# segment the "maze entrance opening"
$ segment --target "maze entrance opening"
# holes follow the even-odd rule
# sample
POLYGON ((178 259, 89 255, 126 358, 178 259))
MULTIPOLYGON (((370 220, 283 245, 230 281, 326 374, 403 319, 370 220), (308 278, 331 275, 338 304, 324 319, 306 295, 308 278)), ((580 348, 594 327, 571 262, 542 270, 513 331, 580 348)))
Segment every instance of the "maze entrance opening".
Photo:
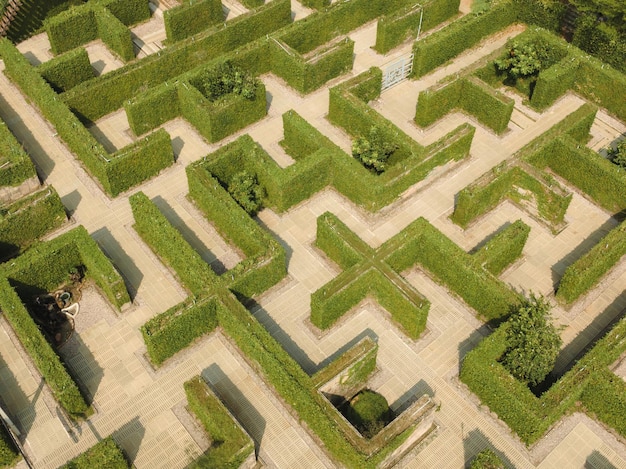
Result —
POLYGON ((408 77, 412 70, 413 60, 413 54, 411 53, 397 59, 385 67, 383 71, 383 78, 381 91, 385 91, 408 77))

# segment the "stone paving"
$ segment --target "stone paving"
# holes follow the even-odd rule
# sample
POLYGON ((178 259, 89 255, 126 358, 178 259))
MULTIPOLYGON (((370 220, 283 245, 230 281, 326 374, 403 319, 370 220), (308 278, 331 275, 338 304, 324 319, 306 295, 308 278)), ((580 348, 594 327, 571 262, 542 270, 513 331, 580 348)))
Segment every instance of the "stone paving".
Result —
MULTIPOLYGON (((4 75, 0 73, 0 115, 32 156, 42 179, 56 188, 73 219, 66 229, 83 224, 124 276, 134 301, 130 309, 117 315, 95 291, 88 292, 84 311, 78 318, 76 342, 65 358, 92 396, 96 414, 78 427, 64 422, 29 360, 9 335, 5 322, 0 329, 0 397, 23 434, 24 447, 34 468, 54 468, 92 446, 99 439, 112 433, 137 468, 181 468, 204 449, 185 420, 178 417, 185 402, 182 382, 199 374, 214 385, 255 442, 260 461, 270 468, 334 467, 321 448, 293 418, 283 403, 253 374, 235 347, 219 332, 209 335, 156 370, 148 363, 139 329, 148 319, 185 299, 186 293, 134 232, 128 195, 142 189, 215 270, 232 268, 241 255, 225 243, 187 200, 186 165, 247 132, 283 167, 293 163, 278 144, 282 137, 282 113, 294 109, 349 153, 350 137, 324 119, 328 109, 328 86, 303 97, 272 75, 262 77, 271 98, 267 118, 216 144, 208 144, 182 118, 164 124, 172 139, 177 162, 154 179, 112 200, 92 181, 48 125, 4 75)), ((564 419, 537 444, 528 449, 458 381, 459 359, 489 333, 468 306, 416 268, 404 273, 406 279, 432 302, 425 335, 417 341, 408 340, 374 301, 366 300, 323 334, 309 323, 309 295, 340 272, 313 246, 317 216, 330 210, 374 248, 422 215, 464 249, 470 250, 505 224, 520 218, 532 228, 522 258, 500 276, 514 289, 550 295, 565 267, 594 244, 618 222, 575 191, 566 215, 567 227, 556 236, 513 204, 505 202, 463 231, 448 219, 454 205, 454 194, 581 105, 581 98, 568 94, 540 115, 517 100, 509 130, 498 137, 463 114, 452 114, 425 130, 412 124, 418 92, 492 52, 524 29, 512 26, 418 81, 406 81, 383 93, 371 106, 421 144, 431 143, 465 121, 477 127, 469 160, 434 170, 425 182, 410 189, 395 203, 376 214, 369 214, 329 188, 283 214, 264 209, 257 218, 281 241, 288 251, 288 278, 264 294, 252 312, 309 374, 316 371, 365 334, 379 341, 378 371, 369 384, 398 409, 416 393, 429 393, 441 405, 435 420, 439 428, 436 438, 420 452, 404 459, 400 466, 416 468, 460 468, 480 450, 492 446, 512 468, 626 468, 626 444, 585 415, 575 414, 564 419)), ((568 310, 556 306, 555 319, 563 327, 564 348, 556 367, 565 365, 594 335, 626 308, 626 266, 623 261, 596 289, 568 310)), ((374 22, 352 33, 356 53, 354 70, 331 85, 373 66, 381 66, 410 51, 408 43, 381 57, 372 50, 376 30, 374 22)), ((101 118, 90 130, 111 152, 128 144, 134 139, 122 110, 101 118)), ((133 29, 140 55, 159 51, 165 38, 160 8, 150 21, 133 29)), ((626 130, 625 125, 600 111, 592 128, 590 147, 599 151, 626 130)), ((104 73, 122 65, 96 40, 87 47, 96 73, 104 73)), ((35 64, 52 58, 45 34, 21 44, 19 49, 35 64)), ((223 3, 232 16, 246 9, 234 1, 223 3)), ((296 20, 312 12, 293 0, 296 20)), ((624 364, 616 364, 616 373, 623 375, 624 364)), ((160 2, 163 8, 176 2, 160 2)))

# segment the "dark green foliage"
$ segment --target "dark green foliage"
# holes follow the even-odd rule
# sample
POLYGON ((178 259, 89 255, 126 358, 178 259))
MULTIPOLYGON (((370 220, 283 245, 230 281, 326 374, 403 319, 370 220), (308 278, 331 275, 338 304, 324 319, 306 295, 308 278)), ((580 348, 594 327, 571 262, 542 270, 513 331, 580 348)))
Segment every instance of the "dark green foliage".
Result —
POLYGON ((221 0, 196 0, 191 2, 187 2, 163 12, 163 17, 167 39, 170 41, 175 42, 196 34, 213 25, 224 22, 224 14, 222 8, 221 0))
POLYGON ((216 307, 214 299, 203 299, 199 301, 188 301, 175 306, 153 318, 142 326, 141 330, 147 349, 148 354, 152 363, 159 365, 178 352, 190 345, 193 341, 215 329, 217 325, 216 307))
POLYGON ((515 80, 521 77, 527 77, 537 75, 542 68, 544 59, 543 56, 545 51, 537 47, 537 45, 532 43, 520 44, 513 42, 505 55, 494 62, 497 70, 504 72, 508 75, 510 79, 515 80))
POLYGON ((166 264, 176 273, 182 284, 188 288, 194 296, 198 296, 218 284, 218 279, 210 267, 186 241, 177 229, 173 227, 152 201, 142 192, 138 192, 129 198, 135 221, 134 228, 142 238, 160 258, 166 264))
POLYGON ((464 77, 442 85, 437 85, 420 93, 416 109, 415 122, 422 127, 430 125, 450 112, 455 109, 461 109, 476 117, 478 121, 489 127, 497 133, 501 133, 507 129, 514 105, 514 101, 500 92, 495 90, 476 77, 464 77))
POLYGON ((564 192, 554 180, 544 181, 518 166, 510 168, 499 166, 494 168, 482 178, 463 189, 458 194, 454 211, 450 218, 456 223, 465 228, 482 215, 493 209, 501 202, 506 199, 525 207, 528 201, 534 201, 537 207, 537 213, 554 231, 558 231, 563 222, 565 213, 571 200, 571 195, 564 192))
POLYGON ((389 158, 398 148, 397 144, 383 140, 377 127, 373 126, 370 129, 366 137, 360 136, 353 140, 352 145, 352 156, 358 160, 367 168, 372 170, 376 173, 382 173, 386 168, 386 163, 389 158))
POLYGON ((399 45, 410 37, 416 37, 421 22, 421 33, 429 30, 452 17, 458 13, 460 0, 448 0, 440 1, 431 1, 422 6, 411 5, 385 16, 381 17, 378 21, 377 26, 376 41, 374 48, 379 54, 384 54, 399 45))
POLYGON ((520 220, 517 221, 500 231, 494 236, 477 251, 473 254, 477 261, 483 265, 488 271, 497 276, 506 268, 521 256, 523 248, 527 240, 531 228, 520 220))
POLYGON ((62 225, 67 219, 64 207, 55 189, 50 186, 21 199, 0 209, 0 259, 5 259, 16 254, 47 233, 62 225))
POLYGON ((550 321, 550 304, 542 297, 537 297, 533 295, 529 300, 525 300, 509 317, 506 338, 506 349, 501 358, 503 366, 515 377, 525 383, 533 386, 542 382, 554 366, 562 341, 555 327, 550 321))
POLYGON ((622 222, 619 226, 613 229, 590 250, 567 268, 559 284, 557 291, 557 297, 567 303, 571 303, 594 287, 607 272, 615 266, 626 253, 626 222, 622 222))
POLYGON ((504 463, 502 461, 496 454, 492 449, 486 449, 479 452, 472 460, 470 464, 469 469, 505 469, 504 463))
POLYGON ((615 164, 623 169, 626 169, 626 138, 618 142, 615 148, 611 148, 608 152, 608 156, 611 161, 615 164))
MULTIPOLYGON (((226 26, 217 25, 191 38, 179 42, 155 54, 116 70, 74 88, 64 95, 63 99, 73 110, 88 119, 94 121, 105 115, 122 107, 123 103, 150 87, 160 84, 199 66, 207 64, 221 56, 266 35, 291 22, 291 9, 289 0, 275 0, 250 13, 241 15, 226 23, 226 26)), ((263 40, 248 46, 252 56, 240 48, 238 56, 242 54, 246 69, 256 75, 270 70, 269 54, 264 48, 268 42, 263 40)), ((242 63, 233 58, 233 62, 242 67, 242 63)))
POLYGON ((68 51, 93 40, 98 37, 98 27, 96 22, 94 10, 91 5, 86 4, 75 8, 72 8, 45 20, 44 25, 47 32, 51 47, 52 53, 59 54, 68 51))
POLYGON ((207 69, 198 79, 194 84, 210 102, 214 102, 223 97, 230 94, 240 95, 249 100, 254 100, 256 96, 256 90, 260 83, 257 79, 251 76, 245 71, 239 67, 234 65, 228 60, 214 68, 207 69))
POLYGON ((232 178, 228 186, 228 192, 233 198, 249 215, 254 216, 262 207, 262 202, 265 195, 265 190, 259 184, 255 175, 251 174, 244 170, 244 171, 235 174, 232 178))
POLYGON ((0 425, 0 467, 12 467, 19 460, 20 454, 15 446, 8 433, 4 425, 0 425))
POLYGON ((598 20, 597 14, 581 14, 577 21, 572 43, 584 51, 597 57, 604 62, 612 66, 623 73, 626 73, 626 27, 620 34, 615 27, 598 20))
POLYGON ((201 423, 211 442, 211 447, 189 467, 194 468, 207 468, 211 467, 229 469, 237 469, 254 450, 254 443, 250 438, 240 427, 217 396, 212 392, 202 378, 198 376, 184 383, 184 387, 189 408, 201 423))
POLYGON ((0 171, 0 186, 10 186, 14 187, 18 186, 27 180, 36 176, 35 168, 29 156, 10 130, 4 121, 0 120, 0 163, 3 167, 0 171))
POLYGON ((65 464, 59 469, 91 469, 95 467, 103 469, 128 469, 130 466, 122 450, 111 437, 107 437, 99 442, 88 450, 65 464))
POLYGON ((109 193, 114 197, 136 185, 147 180, 156 175, 162 170, 174 163, 174 155, 170 137, 166 130, 160 129, 146 136, 110 155, 110 159, 105 166, 107 180, 110 184, 109 193))
POLYGON ((88 407, 76 384, 69 375, 62 362, 46 340, 3 273, 0 277, 0 307, 4 315, 27 352, 50 388, 54 396, 62 407, 72 416, 79 417, 87 413, 88 407))
POLYGON ((384 396, 374 391, 366 389, 359 393, 351 399, 345 411, 346 417, 364 437, 371 438, 375 435, 392 420, 394 416, 384 396))
POLYGON ((94 71, 91 65, 87 51, 83 48, 78 47, 64 54, 46 62, 37 67, 37 70, 56 92, 63 92, 77 85, 94 77, 94 71))

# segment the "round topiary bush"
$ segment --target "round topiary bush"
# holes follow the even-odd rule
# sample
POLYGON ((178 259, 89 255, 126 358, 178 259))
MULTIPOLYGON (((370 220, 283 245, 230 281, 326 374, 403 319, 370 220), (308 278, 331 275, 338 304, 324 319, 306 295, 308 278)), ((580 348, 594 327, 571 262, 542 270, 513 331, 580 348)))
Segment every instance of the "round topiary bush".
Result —
POLYGON ((366 389, 360 392, 353 397, 348 404, 345 409, 344 415, 364 437, 370 438, 377 434, 383 428, 394 419, 393 411, 390 409, 385 397, 374 391, 366 389))

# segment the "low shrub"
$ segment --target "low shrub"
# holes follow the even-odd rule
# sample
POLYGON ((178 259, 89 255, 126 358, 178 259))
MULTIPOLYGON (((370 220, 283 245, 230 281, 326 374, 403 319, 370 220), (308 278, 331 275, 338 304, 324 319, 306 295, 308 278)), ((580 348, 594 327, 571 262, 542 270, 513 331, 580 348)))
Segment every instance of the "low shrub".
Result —
POLYGON ((523 248, 527 240, 530 231, 530 227, 520 220, 516 220, 515 222, 497 233, 477 251, 473 255, 480 264, 495 276, 497 276, 521 256, 523 248))
POLYGON ((372 390, 367 389, 360 392, 352 398, 345 409, 344 413, 346 417, 364 437, 371 438, 382 430, 382 428, 392 421, 394 416, 384 396, 372 390))
POLYGON ((262 201, 265 196, 265 190, 259 184, 255 175, 249 173, 244 170, 234 175, 228 187, 228 192, 233 198, 249 215, 253 216, 259 211, 262 206, 262 201))
POLYGON ((227 469, 237 469, 254 450, 254 443, 234 419, 220 400, 210 389, 201 377, 198 376, 184 383, 185 391, 189 408, 201 423, 211 442, 209 449, 190 466, 194 468, 217 467, 227 469))
POLYGON ((90 469, 94 467, 100 467, 108 469, 128 469, 130 466, 122 450, 110 436, 102 440, 85 452, 63 465, 60 469, 90 469))
POLYGON ((558 286, 556 296, 567 303, 571 303, 593 288, 607 272, 613 268, 626 253, 626 222, 622 222, 619 226, 613 229, 590 250, 567 268, 564 273, 558 286))

